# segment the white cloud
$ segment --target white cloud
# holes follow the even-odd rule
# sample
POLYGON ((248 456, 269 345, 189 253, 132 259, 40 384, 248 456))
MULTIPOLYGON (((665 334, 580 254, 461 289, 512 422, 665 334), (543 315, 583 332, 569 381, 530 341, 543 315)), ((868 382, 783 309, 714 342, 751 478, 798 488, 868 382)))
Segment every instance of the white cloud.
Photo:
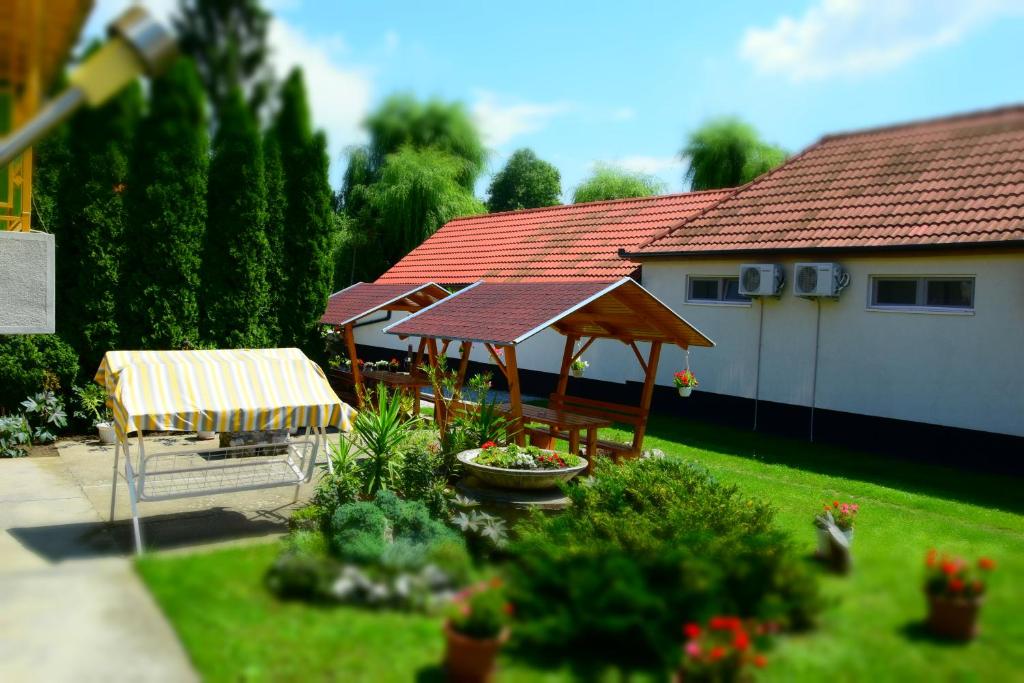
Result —
POLYGON ((473 115, 479 125, 486 143, 491 146, 501 146, 517 136, 543 129, 551 119, 572 109, 568 102, 540 103, 504 101, 494 93, 483 91, 477 93, 476 100, 472 108, 473 115))
POLYGON ((740 47, 740 55, 752 63, 758 72, 784 75, 794 81, 801 81, 880 72, 896 67, 926 52, 957 43, 972 31, 1001 16, 1024 12, 1024 0, 889 0, 882 2, 867 0, 819 0, 799 17, 782 16, 770 27, 750 27, 745 31, 740 47))
POLYGON ((611 164, 629 171, 642 173, 650 175, 658 175, 674 171, 680 171, 683 167, 683 162, 679 157, 673 156, 662 157, 639 155, 632 155, 613 160, 611 164))
POLYGON ((369 109, 372 85, 370 75, 367 70, 343 64, 338 55, 345 51, 344 42, 337 34, 322 38, 313 38, 283 20, 275 19, 271 24, 269 35, 273 64, 279 77, 283 78, 293 66, 302 67, 314 122, 317 127, 325 129, 329 139, 333 163, 345 147, 362 141, 365 135, 359 128, 369 109))

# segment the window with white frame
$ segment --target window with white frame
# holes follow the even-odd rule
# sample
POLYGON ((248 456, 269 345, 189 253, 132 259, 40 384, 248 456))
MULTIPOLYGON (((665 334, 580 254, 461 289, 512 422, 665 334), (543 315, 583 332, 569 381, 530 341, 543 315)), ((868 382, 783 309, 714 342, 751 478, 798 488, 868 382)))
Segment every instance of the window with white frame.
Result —
POLYGON ((869 300, 871 308, 886 309, 905 309, 967 311, 974 309, 974 277, 935 276, 917 277, 893 276, 872 276, 869 300))
POLYGON ((739 293, 739 277, 719 277, 689 276, 687 280, 687 302, 699 303, 740 304, 750 302, 750 298, 739 293))

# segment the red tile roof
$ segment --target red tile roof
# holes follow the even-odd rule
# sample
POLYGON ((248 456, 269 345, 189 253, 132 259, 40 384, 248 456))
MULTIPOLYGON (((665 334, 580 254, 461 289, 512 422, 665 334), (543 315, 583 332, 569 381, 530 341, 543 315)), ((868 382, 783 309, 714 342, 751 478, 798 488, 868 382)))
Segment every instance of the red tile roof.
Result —
POLYGON ((1008 243, 1024 241, 1024 105, 896 126, 828 136, 772 172, 743 187, 713 207, 636 249, 624 248, 624 255, 637 257, 784 250, 902 248, 1008 243))
POLYGON ((637 246, 669 227, 699 212, 727 195, 731 190, 711 191, 597 202, 491 214, 453 219, 379 278, 377 283, 418 283, 431 280, 444 284, 467 284, 480 279, 514 281, 609 281, 632 274, 639 265, 618 257, 618 249, 637 246))
POLYGON ((337 325, 344 325, 366 315, 390 306, 402 310, 416 310, 447 296, 448 292, 439 286, 430 282, 413 286, 406 284, 375 284, 359 282, 332 295, 329 299, 326 310, 320 322, 324 324, 337 325))
POLYGON ((505 282, 479 281, 432 306, 423 309, 386 328, 385 332, 401 336, 429 337, 507 345, 519 344, 547 327, 583 337, 611 337, 619 339, 656 340, 687 346, 714 346, 710 340, 629 277, 610 282, 505 282))

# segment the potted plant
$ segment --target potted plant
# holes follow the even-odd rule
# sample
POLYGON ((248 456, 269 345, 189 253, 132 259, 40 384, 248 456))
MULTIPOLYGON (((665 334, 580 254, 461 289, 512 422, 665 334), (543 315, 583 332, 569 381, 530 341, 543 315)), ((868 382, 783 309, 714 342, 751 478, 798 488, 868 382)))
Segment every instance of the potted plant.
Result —
POLYGON ((388 370, 391 372, 399 372, 401 365, 397 358, 393 357, 388 363, 388 370))
POLYGON ((81 410, 75 411, 75 416, 84 419, 91 420, 92 426, 97 429, 100 444, 110 445, 116 443, 116 433, 112 423, 112 413, 106 405, 106 396, 104 390, 97 384, 89 383, 83 387, 77 386, 73 387, 81 410))
POLYGON ((197 440, 211 440, 217 438, 217 432, 213 430, 197 430, 197 440))
POLYGON ((509 637, 508 622, 513 610, 505 598, 500 579, 493 579, 488 582, 465 590, 456 595, 444 626, 446 645, 444 664, 448 680, 454 683, 480 683, 493 680, 498 653, 509 637))
POLYGON ((685 640, 682 657, 674 678, 677 683, 703 682, 728 683, 749 679, 745 670, 748 664, 760 669, 767 665, 767 659, 756 651, 751 633, 760 635, 766 632, 765 628, 751 624, 746 626, 738 617, 715 616, 703 627, 695 623, 688 623, 683 628, 685 640))
POLYGON ((830 504, 823 505, 823 511, 814 517, 813 523, 817 530, 818 544, 817 555, 825 559, 831 555, 832 544, 830 527, 835 526, 845 538, 848 546, 852 544, 855 520, 859 510, 859 505, 855 503, 845 503, 835 500, 830 504))
POLYGON ((500 446, 492 441, 487 441, 480 448, 463 451, 456 457, 482 482, 501 488, 518 489, 547 489, 568 481, 586 469, 588 460, 570 453, 562 453, 533 446, 519 446, 513 443, 506 446, 500 446))
POLYGON ((692 371, 687 369, 675 373, 673 379, 675 385, 681 397, 689 397, 692 391, 699 383, 692 371))
POLYGON ((571 371, 574 377, 582 377, 589 366, 589 362, 582 358, 578 358, 571 363, 571 371))
POLYGON ((929 605, 927 624, 930 631, 938 636, 965 641, 973 639, 977 634, 977 620, 987 587, 987 574, 995 569, 995 562, 987 557, 980 558, 975 569, 960 558, 939 557, 936 550, 931 549, 926 556, 926 568, 925 591, 929 605))

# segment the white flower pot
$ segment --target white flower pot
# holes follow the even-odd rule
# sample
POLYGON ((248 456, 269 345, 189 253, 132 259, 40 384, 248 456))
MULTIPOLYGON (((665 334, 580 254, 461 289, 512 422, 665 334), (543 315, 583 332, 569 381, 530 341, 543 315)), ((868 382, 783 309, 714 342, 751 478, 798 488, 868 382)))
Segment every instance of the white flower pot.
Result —
MULTIPOLYGON (((817 554, 821 557, 829 557, 831 553, 830 535, 827 529, 817 527, 818 550, 817 554)), ((841 532, 846 538, 848 543, 852 545, 854 533, 854 528, 847 530, 841 530, 841 532)))
POLYGON ((678 387, 678 392, 681 397, 688 397, 692 394, 693 387, 687 386, 685 387, 678 387))
POLYGON ((197 440, 211 440, 217 437, 217 431, 202 430, 198 430, 197 433, 197 440))
POLYGON ((583 370, 573 368, 571 371, 573 376, 578 378, 583 376, 584 372, 583 370))
POLYGON ((100 443, 106 445, 111 445, 116 443, 116 431, 112 424, 107 422, 96 423, 96 426, 100 443))

